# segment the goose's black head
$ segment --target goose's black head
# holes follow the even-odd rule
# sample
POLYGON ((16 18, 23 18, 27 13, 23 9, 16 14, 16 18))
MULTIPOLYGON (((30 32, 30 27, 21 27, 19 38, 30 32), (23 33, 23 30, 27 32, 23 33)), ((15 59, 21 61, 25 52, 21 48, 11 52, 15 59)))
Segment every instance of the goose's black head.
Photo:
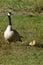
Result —
POLYGON ((8 17, 11 16, 11 12, 8 12, 8 17))
POLYGON ((8 12, 9 24, 9 25, 13 25, 11 23, 11 12, 8 12))

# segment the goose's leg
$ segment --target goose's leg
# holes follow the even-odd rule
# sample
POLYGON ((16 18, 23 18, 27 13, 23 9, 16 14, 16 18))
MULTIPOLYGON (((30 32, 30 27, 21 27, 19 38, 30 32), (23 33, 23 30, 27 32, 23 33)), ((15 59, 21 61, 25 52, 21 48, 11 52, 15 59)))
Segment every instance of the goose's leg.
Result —
POLYGON ((7 43, 9 46, 10 43, 7 39, 7 43))

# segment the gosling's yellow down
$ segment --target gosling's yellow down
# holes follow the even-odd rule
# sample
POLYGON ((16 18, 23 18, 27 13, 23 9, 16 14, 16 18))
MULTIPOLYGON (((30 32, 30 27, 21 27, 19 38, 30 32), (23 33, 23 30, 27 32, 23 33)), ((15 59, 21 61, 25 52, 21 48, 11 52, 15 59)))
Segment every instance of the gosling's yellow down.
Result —
POLYGON ((28 44, 31 46, 34 46, 36 43, 36 41, 34 40, 28 44))

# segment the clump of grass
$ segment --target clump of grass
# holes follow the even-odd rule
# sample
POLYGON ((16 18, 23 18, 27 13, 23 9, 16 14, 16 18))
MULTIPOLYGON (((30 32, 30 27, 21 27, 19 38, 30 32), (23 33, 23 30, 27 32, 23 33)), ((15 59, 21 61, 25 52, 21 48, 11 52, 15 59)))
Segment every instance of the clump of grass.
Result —
POLYGON ((35 8, 35 12, 41 13, 43 10, 43 5, 39 5, 41 6, 36 6, 35 8))
POLYGON ((37 0, 35 0, 37 1, 33 1, 35 2, 34 11, 40 13, 43 11, 43 1, 38 0, 40 1, 37 0))

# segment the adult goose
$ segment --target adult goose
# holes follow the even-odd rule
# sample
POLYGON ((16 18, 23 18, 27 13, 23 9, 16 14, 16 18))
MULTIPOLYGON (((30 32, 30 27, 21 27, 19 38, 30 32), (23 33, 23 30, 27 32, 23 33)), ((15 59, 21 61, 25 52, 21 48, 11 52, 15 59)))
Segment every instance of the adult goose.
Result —
POLYGON ((21 37, 17 31, 12 28, 11 17, 11 12, 8 13, 9 24, 6 29, 4 33, 4 37, 6 41, 7 39, 8 44, 9 43, 16 41, 21 41, 22 43, 21 37))

